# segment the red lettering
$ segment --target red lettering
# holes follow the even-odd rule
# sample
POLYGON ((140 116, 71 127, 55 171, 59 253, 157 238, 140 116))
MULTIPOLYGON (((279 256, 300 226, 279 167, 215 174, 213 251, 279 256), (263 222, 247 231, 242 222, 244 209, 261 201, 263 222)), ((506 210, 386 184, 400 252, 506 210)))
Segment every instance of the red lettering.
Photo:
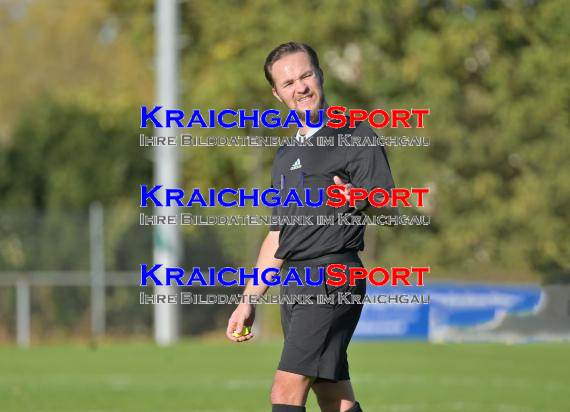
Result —
POLYGON ((327 194, 330 198, 337 199, 339 200, 337 201, 327 200, 326 204, 329 206, 338 207, 340 207, 346 203, 346 198, 344 194, 345 187, 341 185, 332 185, 327 188, 327 194), (342 193, 334 192, 332 191, 334 190, 340 190, 341 192, 342 193))
POLYGON ((418 114, 418 123, 417 127, 420 128, 424 128, 423 123, 423 115, 425 114, 429 115, 429 109, 412 109, 411 112, 413 114, 418 114))
POLYGON ((360 200, 362 200, 366 199, 367 195, 367 191, 365 189, 355 188, 351 188, 350 190, 349 188, 350 198, 350 205, 351 207, 355 207, 355 201, 360 200))
POLYGON ((392 120, 391 127, 394 128, 398 128, 397 123, 401 121, 405 128, 411 128, 407 121, 410 117, 411 115, 409 111, 407 110, 392 110, 392 120), (404 115, 402 117, 398 116, 400 115, 404 115))
POLYGON ((411 191, 413 193, 417 193, 418 195, 418 200, 417 207, 424 207, 423 200, 423 194, 429 194, 429 188, 412 188, 411 191))
POLYGON ((424 272, 427 273, 429 273, 430 269, 430 267, 411 267, 411 271, 412 273, 416 272, 418 273, 417 280, 417 286, 424 286, 423 280, 423 276, 424 272))
POLYGON ((376 286, 382 286, 386 284, 389 280, 390 276, 389 272, 385 269, 381 267, 377 267, 373 269, 373 270, 369 272, 368 276, 370 283, 376 286), (379 282, 375 280, 374 276, 377 272, 381 272, 383 275, 383 280, 379 282))
MULTIPOLYGON (((368 198, 370 204, 376 207, 382 207, 386 205, 391 201, 391 207, 398 207, 398 201, 401 201, 404 207, 413 207, 408 200, 412 194, 417 194, 418 198, 417 207, 425 207, 423 194, 430 194, 430 188, 412 188, 411 190, 404 188, 391 188, 391 195, 384 188, 376 188, 368 192, 364 189, 360 188, 348 188, 349 202, 350 207, 355 207, 356 201, 368 198), (381 194, 383 198, 380 202, 375 199, 377 194, 381 194)), ((327 200, 326 205, 336 207, 340 207, 346 204, 346 187, 342 185, 332 185, 328 187, 326 192, 330 199, 327 200)))
POLYGON ((345 110, 346 112, 346 108, 341 106, 330 106, 327 110, 327 115, 330 119, 332 119, 327 122, 327 126, 334 128, 340 128, 346 125, 346 118, 344 115, 345 110), (337 123, 332 122, 333 118, 334 120, 338 120, 341 122, 337 123), (343 114, 338 113, 334 113, 334 111, 341 111, 342 113, 343 114))
POLYGON ((410 195, 410 191, 408 189, 400 188, 393 188, 392 191, 392 202, 391 206, 393 207, 397 207, 397 201, 400 200, 402 201, 404 206, 407 207, 411 207, 411 204, 406 200, 408 199, 410 195), (398 194, 401 193, 403 194, 398 194))
POLYGON ((404 287, 405 286, 411 286, 411 285, 407 279, 410 275, 410 271, 408 268, 404 267, 393 267, 392 270, 392 281, 391 285, 393 286, 397 286, 398 284, 398 279, 402 279, 404 287), (402 274, 398 274, 399 272, 403 272, 402 274))
POLYGON ((389 122, 390 118, 387 112, 383 110, 377 109, 371 112, 369 116, 369 123, 374 127, 378 128, 382 128, 386 126, 389 122), (376 123, 374 119, 374 118, 377 114, 382 114, 385 120, 381 123, 376 123))
POLYGON ((333 286, 340 286, 345 284, 346 280, 346 276, 344 272, 346 269, 346 265, 338 264, 332 264, 327 267, 327 274, 329 275, 329 279, 326 280, 326 283, 333 286), (332 271, 333 269, 340 269, 341 272, 332 271), (337 281, 331 279, 331 277, 341 279, 337 281))
POLYGON ((349 277, 350 281, 349 285, 351 286, 355 286, 355 279, 362 279, 366 278, 367 274, 367 270, 364 268, 350 268, 349 271, 349 277))
POLYGON ((352 129, 356 127, 355 123, 357 122, 355 121, 363 121, 367 119, 368 115, 367 111, 365 110, 358 109, 354 110, 349 110, 350 116, 350 121, 349 125, 352 129))
MULTIPOLYGON (((410 275, 417 272, 417 286, 424 286, 424 274, 430 272, 430 266, 427 267, 392 267, 390 271, 382 267, 375 267, 369 272, 364 268, 349 268, 348 280, 350 286, 355 286, 357 279, 367 279, 373 286, 384 286, 390 282, 390 286, 412 286, 409 280, 410 275)), ((326 284, 333 286, 339 286, 344 285, 347 281, 347 277, 346 272, 347 266, 340 264, 332 264, 327 267, 326 272, 328 276, 326 284)))
POLYGON ((385 206, 388 202, 390 197, 387 191, 381 188, 376 188, 371 191, 368 197, 369 201, 371 205, 377 207, 381 207, 385 206), (384 197, 382 201, 381 202, 377 202, 374 198, 377 193, 381 193, 384 197))
MULTIPOLYGON (((401 109, 397 109, 391 110, 391 117, 386 110, 378 109, 374 110, 368 114, 366 110, 360 109, 351 109, 349 112, 349 125, 352 129, 356 127, 356 122, 368 120, 373 127, 382 128, 386 126, 390 123, 392 128, 397 128, 400 121, 404 128, 412 128, 408 121, 413 114, 418 116, 417 128, 424 128, 424 115, 430 115, 430 109, 413 109, 409 110, 401 109), (383 119, 381 123, 376 122, 375 115, 382 115, 383 119)), ((330 120, 325 125, 338 129, 345 126, 347 122, 345 114, 347 109, 342 106, 331 106, 325 111, 330 120)))

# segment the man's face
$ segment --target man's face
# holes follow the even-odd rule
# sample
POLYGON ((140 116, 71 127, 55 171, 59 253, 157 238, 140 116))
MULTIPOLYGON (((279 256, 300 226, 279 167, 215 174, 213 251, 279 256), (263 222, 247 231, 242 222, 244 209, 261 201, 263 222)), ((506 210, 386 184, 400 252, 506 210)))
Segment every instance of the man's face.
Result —
POLYGON ((285 56, 278 60, 272 65, 271 72, 274 83, 272 91, 274 95, 280 102, 285 104, 291 110, 295 110, 301 120, 305 120, 305 110, 311 110, 311 122, 318 122, 319 114, 318 110, 322 108, 324 98, 318 74, 311 64, 309 56, 304 52, 296 52, 285 56))

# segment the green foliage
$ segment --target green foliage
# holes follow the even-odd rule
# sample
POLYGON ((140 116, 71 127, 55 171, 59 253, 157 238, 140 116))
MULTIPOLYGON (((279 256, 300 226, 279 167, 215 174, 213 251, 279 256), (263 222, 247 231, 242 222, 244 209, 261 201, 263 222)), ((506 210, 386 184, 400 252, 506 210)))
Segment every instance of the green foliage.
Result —
MULTIPOLYGON (((269 50, 280 43, 293 40, 307 42, 318 50, 325 73, 325 87, 328 103, 363 109, 430 108, 425 129, 379 129, 383 135, 430 135, 431 147, 391 147, 387 150, 398 187, 431 187, 428 209, 405 212, 431 214, 431 227, 388 229, 370 228, 378 237, 373 263, 388 265, 431 265, 433 273, 518 273, 520 277, 537 271, 548 281, 570 280, 570 240, 567 234, 570 219, 569 158, 570 50, 570 11, 565 0, 535 1, 445 1, 427 0, 326 2, 239 1, 211 0, 207 6, 195 1, 181 2, 180 108, 186 110, 280 108, 263 76, 262 65, 269 50)), ((65 14, 39 5, 29 5, 28 19, 0 27, 6 36, 25 41, 27 23, 48 36, 50 44, 40 50, 62 57, 67 66, 63 76, 52 62, 44 78, 35 66, 27 68, 29 75, 18 73, 18 55, 11 45, 3 45, 9 63, 0 76, 0 84, 15 95, 14 78, 28 78, 32 87, 41 86, 72 104, 54 115, 47 108, 33 109, 19 93, 5 113, 20 112, 20 127, 9 134, 12 147, 0 163, 0 207, 60 208, 70 204, 85 208, 95 197, 108 204, 128 205, 138 188, 138 176, 149 176, 136 149, 137 130, 127 128, 114 109, 152 104, 153 1, 98 1, 87 5, 69 2, 65 14), (118 28, 115 40, 106 43, 94 40, 108 23, 118 28), (77 33, 85 47, 79 49, 71 33, 77 33), (73 105, 90 108, 87 115, 73 105), (66 76, 71 86, 61 87, 66 76)), ((182 180, 184 188, 267 187, 274 148, 180 148, 183 159, 182 180)), ((261 231, 253 227, 220 227, 208 232, 239 264, 251 264, 261 231)), ((193 131, 197 135, 209 136, 293 134, 294 130, 208 129, 193 131)), ((32 36, 20 62, 26 64, 43 43, 32 36)), ((191 248, 202 236, 201 228, 184 227, 191 248)), ((134 109, 128 125, 138 126, 134 109)))
MULTIPOLYGON (((89 239, 87 210, 92 202, 97 201, 108 207, 106 219, 113 225, 107 225, 106 235, 109 249, 108 260, 111 268, 115 267, 115 260, 122 252, 121 243, 127 238, 133 251, 145 240, 131 235, 133 225, 138 228, 137 205, 140 184, 148 183, 151 177, 151 163, 145 156, 148 152, 134 144, 132 127, 115 125, 111 122, 102 122, 100 114, 87 111, 76 105, 59 103, 45 95, 28 106, 15 127, 12 141, 0 154, 0 207, 3 211, 1 241, 5 246, 0 254, 0 267, 22 270, 47 270, 51 269, 86 270, 88 266, 89 239)), ((124 124, 135 124, 135 120, 124 124)))
MULTIPOLYGON (((431 228, 407 228, 395 231, 381 230, 379 247, 383 264, 430 264, 435 271, 459 271, 475 273, 501 268, 524 272, 537 270, 558 275, 570 272, 570 241, 566 233, 569 221, 568 209, 570 172, 566 160, 570 154, 568 115, 570 84, 567 74, 570 68, 568 29, 561 23, 569 13, 563 1, 529 2, 352 2, 349 8, 343 3, 330 2, 326 9, 313 3, 212 2, 208 9, 189 1, 182 26, 193 39, 183 55, 183 77, 188 86, 183 106, 202 109, 276 107, 261 71, 266 53, 278 43, 293 39, 308 42, 319 51, 326 76, 325 86, 329 102, 353 108, 431 108, 425 130, 378 130, 381 134, 400 135, 411 133, 431 136, 430 148, 388 147, 388 151, 398 186, 431 186, 431 228)), ((241 157, 239 150, 216 149, 190 160, 184 180, 189 187, 202 186, 197 182, 209 181, 218 186, 248 181, 248 156, 241 157), (206 167, 214 161, 218 168, 206 167)), ((259 150, 264 159, 272 159, 272 150, 259 150)), ((224 130, 210 133, 224 136, 224 130)))
MULTIPOLYGON (((101 120, 100 115, 87 111, 75 105, 57 103, 46 95, 27 107, 15 128, 12 141, 2 153, 0 160, 1 171, 0 190, 5 194, 0 200, 0 208, 26 208, 36 210, 67 208, 86 209, 95 199, 109 205, 125 198, 137 198, 140 189, 132 184, 150 177, 151 163, 143 157, 136 136, 132 136, 133 127, 108 127, 101 120)), ((125 124, 136 124, 136 118, 129 122, 125 119, 125 124)))

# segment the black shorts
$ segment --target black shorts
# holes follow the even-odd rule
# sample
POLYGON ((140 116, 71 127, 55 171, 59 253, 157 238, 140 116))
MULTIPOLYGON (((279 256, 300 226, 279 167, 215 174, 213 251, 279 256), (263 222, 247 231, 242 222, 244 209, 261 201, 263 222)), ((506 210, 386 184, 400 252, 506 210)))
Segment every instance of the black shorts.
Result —
POLYGON ((282 279, 286 276, 291 267, 295 267, 300 276, 301 280, 305 280, 305 267, 310 267, 311 278, 313 281, 319 278, 319 268, 322 268, 324 282, 319 286, 299 285, 295 282, 281 288, 281 295, 310 295, 313 305, 306 302, 281 304, 281 320, 284 336, 284 345, 278 369, 307 376, 315 377, 319 380, 330 381, 350 380, 347 353, 347 349, 361 314, 362 304, 349 304, 338 299, 339 293, 365 296, 366 290, 366 279, 358 279, 354 286, 349 286, 347 282, 340 286, 332 286, 325 283, 329 277, 326 273, 327 265, 334 263, 345 264, 347 268, 363 266, 356 252, 344 252, 302 261, 287 261, 283 268, 282 279), (317 295, 322 295, 328 298, 333 297, 334 302, 317 303, 317 295))

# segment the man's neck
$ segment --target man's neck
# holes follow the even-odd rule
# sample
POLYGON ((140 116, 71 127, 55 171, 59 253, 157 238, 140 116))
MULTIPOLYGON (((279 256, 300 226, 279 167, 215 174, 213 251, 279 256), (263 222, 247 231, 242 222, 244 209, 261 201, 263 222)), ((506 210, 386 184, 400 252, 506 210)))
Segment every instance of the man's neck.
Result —
MULTIPOLYGON (((309 126, 307 126, 306 121, 300 119, 302 125, 303 125, 299 130, 299 134, 303 136, 307 134, 307 132, 312 128, 309 126)), ((326 111, 328 108, 328 104, 325 102, 319 110, 323 110, 323 122, 325 122, 326 116, 326 111)))
POLYGON ((305 136, 309 130, 311 128, 302 122, 303 123, 303 127, 299 129, 299 133, 301 136, 305 136))

